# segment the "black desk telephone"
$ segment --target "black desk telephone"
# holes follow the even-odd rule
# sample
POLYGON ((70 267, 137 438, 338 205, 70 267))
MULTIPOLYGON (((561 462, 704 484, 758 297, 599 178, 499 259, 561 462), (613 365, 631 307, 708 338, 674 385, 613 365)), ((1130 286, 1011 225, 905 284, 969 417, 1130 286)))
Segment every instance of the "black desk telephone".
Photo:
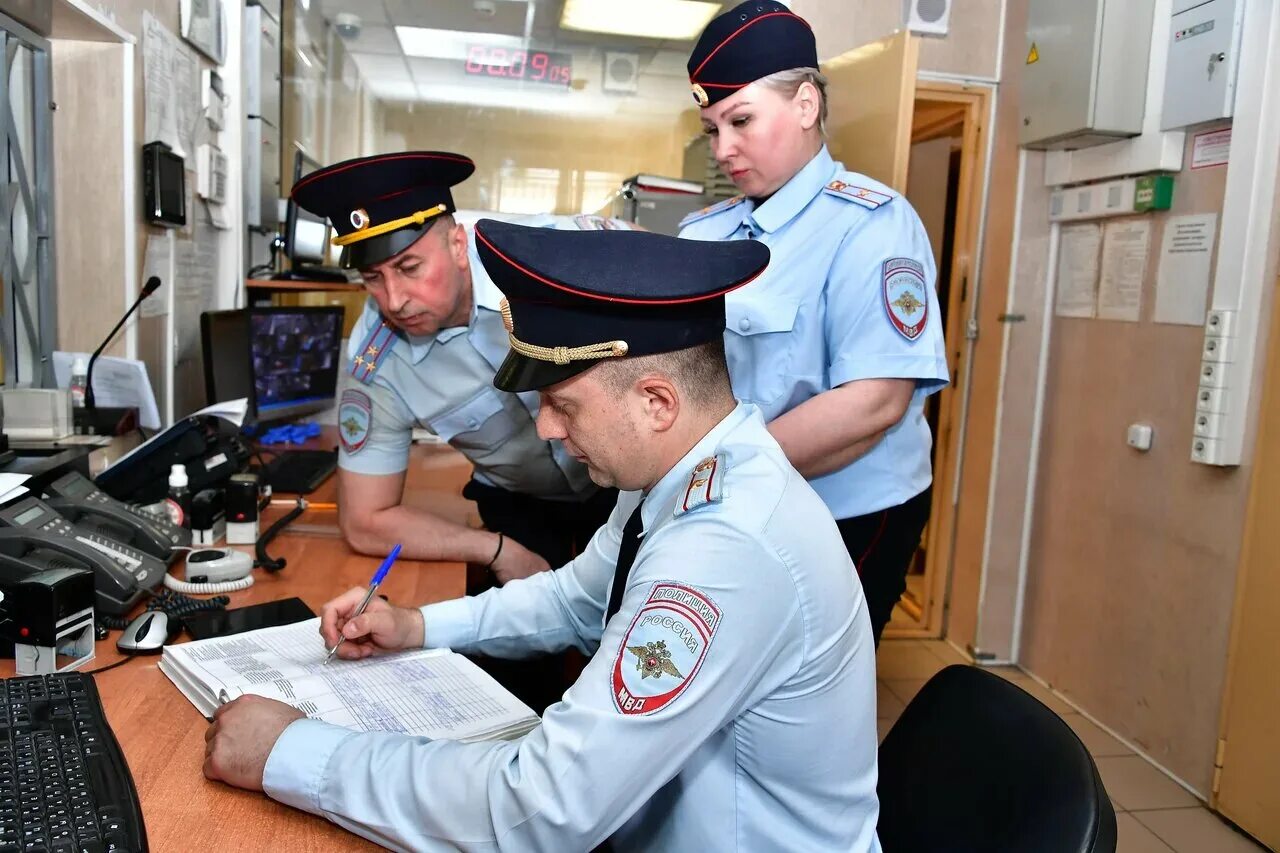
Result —
POLYGON ((182 553, 174 549, 191 546, 192 533, 166 519, 159 519, 136 510, 104 493, 90 480, 78 472, 69 472, 45 487, 48 505, 83 532, 95 534, 128 545, 170 564, 182 553))
POLYGON ((167 570, 165 562, 142 551, 91 531, 86 530, 62 517, 47 504, 35 497, 28 497, 0 508, 0 562, 33 570, 56 568, 90 569, 95 575, 96 606, 101 613, 124 615, 149 591, 160 585, 167 570))

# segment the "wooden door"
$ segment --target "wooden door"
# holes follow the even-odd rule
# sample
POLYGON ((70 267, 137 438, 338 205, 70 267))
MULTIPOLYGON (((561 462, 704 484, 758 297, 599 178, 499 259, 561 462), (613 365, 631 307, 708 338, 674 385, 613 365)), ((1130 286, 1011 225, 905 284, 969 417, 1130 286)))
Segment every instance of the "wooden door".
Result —
POLYGON ((829 82, 828 144, 833 157, 850 170, 867 175, 902 193, 906 191, 918 60, 918 38, 904 31, 891 36, 860 46, 820 64, 829 82))
POLYGON ((1280 501, 1280 334, 1280 300, 1276 300, 1271 327, 1271 340, 1254 462, 1253 477, 1238 580, 1219 744, 1217 752, 1212 806, 1272 849, 1280 849, 1280 728, 1275 724, 1280 701, 1280 554, 1280 529, 1274 521, 1280 501))

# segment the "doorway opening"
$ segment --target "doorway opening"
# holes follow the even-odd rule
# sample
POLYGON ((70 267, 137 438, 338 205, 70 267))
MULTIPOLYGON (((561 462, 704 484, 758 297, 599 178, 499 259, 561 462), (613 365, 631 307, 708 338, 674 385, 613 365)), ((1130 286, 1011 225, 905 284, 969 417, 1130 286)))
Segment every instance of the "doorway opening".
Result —
POLYGON ((939 637, 944 633, 947 583, 952 561, 959 454, 961 445, 967 345, 971 336, 969 327, 982 207, 991 88, 921 80, 916 85, 910 135, 910 155, 905 194, 925 225, 937 261, 937 290, 944 330, 951 383, 941 392, 930 397, 925 411, 933 433, 933 484, 931 516, 907 576, 907 588, 886 631, 886 637, 939 637))

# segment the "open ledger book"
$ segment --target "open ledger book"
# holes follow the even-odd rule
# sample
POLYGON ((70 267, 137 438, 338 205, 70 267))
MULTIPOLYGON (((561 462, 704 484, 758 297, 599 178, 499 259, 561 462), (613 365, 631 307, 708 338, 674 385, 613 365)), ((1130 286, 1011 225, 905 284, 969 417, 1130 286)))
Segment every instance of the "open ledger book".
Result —
POLYGON ((418 736, 467 742, 519 737, 541 722, 535 713, 471 661, 447 649, 414 650, 349 662, 335 657, 328 665, 317 619, 223 637, 165 646, 158 667, 207 718, 222 702, 250 693, 286 702, 315 719, 362 731, 396 731, 418 736))

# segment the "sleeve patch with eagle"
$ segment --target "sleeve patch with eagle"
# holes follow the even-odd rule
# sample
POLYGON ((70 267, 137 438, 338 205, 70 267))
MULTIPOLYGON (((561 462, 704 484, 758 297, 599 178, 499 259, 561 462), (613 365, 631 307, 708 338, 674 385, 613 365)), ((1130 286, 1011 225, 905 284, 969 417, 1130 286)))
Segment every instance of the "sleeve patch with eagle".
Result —
POLYGON ((677 698, 696 677, 720 623, 721 611, 709 597, 695 587, 669 582, 655 583, 646 602, 633 619, 623 640, 611 672, 611 688, 616 709, 626 715, 647 715, 657 712, 677 698))

